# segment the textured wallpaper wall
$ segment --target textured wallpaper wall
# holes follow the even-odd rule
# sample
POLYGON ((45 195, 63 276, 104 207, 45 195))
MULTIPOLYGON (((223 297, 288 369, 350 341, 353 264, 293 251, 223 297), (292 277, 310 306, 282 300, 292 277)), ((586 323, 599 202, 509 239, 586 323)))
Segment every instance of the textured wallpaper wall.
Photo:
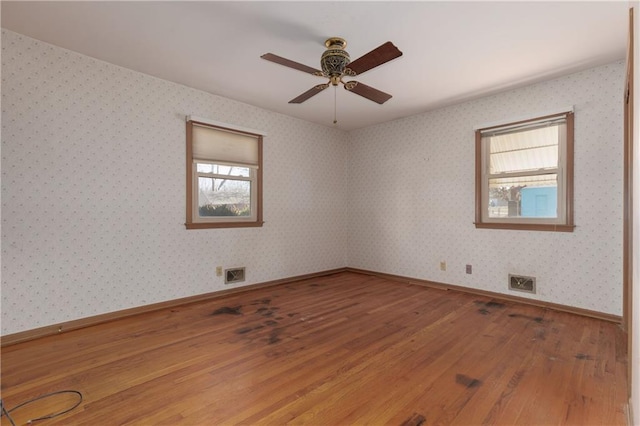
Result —
POLYGON ((525 293, 507 291, 507 275, 513 273, 536 277, 538 292, 533 298, 619 315, 622 311, 622 143, 624 62, 619 62, 565 77, 349 133, 349 185, 348 266, 527 297, 525 293), (563 233, 478 229, 474 228, 474 126, 528 116, 571 105, 575 106, 575 218, 577 227, 573 233, 563 233), (440 271, 439 261, 447 261, 447 271, 440 271), (472 264, 473 274, 465 274, 465 264, 472 264))
POLYGON ((253 107, 128 70, 13 33, 2 31, 2 335, 107 312, 224 289, 223 279, 215 276, 215 267, 247 266, 245 285, 346 266, 346 146, 344 133, 253 107), (264 228, 185 230, 185 116, 190 114, 267 132, 264 142, 264 228))
POLYGON ((346 134, 121 68, 8 31, 2 31, 2 335, 79 318, 227 288, 215 274, 215 267, 247 266, 247 284, 348 266, 506 293, 508 272, 537 276, 539 299, 615 314, 621 314, 622 103, 623 63, 617 63, 547 82, 346 134), (575 233, 480 230, 474 229, 474 126, 527 115, 575 104, 576 126, 575 233), (184 227, 185 181, 184 115, 194 115, 267 132, 264 147, 264 228, 186 231, 184 227), (473 264, 473 275, 463 273, 466 263, 473 264), (439 271, 439 261, 447 261, 447 272, 439 271))

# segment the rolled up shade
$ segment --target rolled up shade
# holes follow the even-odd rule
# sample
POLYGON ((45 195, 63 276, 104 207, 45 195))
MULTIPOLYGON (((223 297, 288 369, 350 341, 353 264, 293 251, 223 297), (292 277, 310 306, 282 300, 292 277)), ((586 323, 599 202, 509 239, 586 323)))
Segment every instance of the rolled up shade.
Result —
POLYGON ((259 153, 258 136, 230 131, 222 129, 201 125, 192 122, 192 135, 193 159, 204 161, 218 161, 258 166, 259 162, 259 153))
POLYGON ((549 125, 526 128, 522 130, 491 135, 482 134, 482 137, 490 140, 489 172, 493 175, 503 173, 534 170, 553 169, 558 167, 559 151, 559 146, 562 142, 561 140, 566 134, 566 123, 563 119, 549 125))

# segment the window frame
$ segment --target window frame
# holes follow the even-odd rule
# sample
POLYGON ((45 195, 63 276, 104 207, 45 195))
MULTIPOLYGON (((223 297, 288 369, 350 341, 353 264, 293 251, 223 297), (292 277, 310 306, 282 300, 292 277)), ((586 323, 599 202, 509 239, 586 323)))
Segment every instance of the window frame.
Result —
POLYGON ((264 222, 262 213, 263 173, 263 134, 256 131, 238 128, 193 117, 187 117, 186 124, 186 220, 185 225, 186 229, 236 228, 245 227, 262 227, 264 222), (248 217, 242 217, 222 216, 203 219, 199 218, 197 205, 198 201, 196 192, 198 187, 197 179, 201 173, 197 171, 196 163, 228 165, 242 167, 249 167, 251 176, 249 179, 241 177, 232 177, 233 180, 250 180, 251 184, 252 209, 255 200, 255 213, 248 217), (215 160, 198 161, 193 158, 193 125, 205 127, 228 132, 247 135, 256 138, 258 153, 258 160, 257 165, 238 164, 221 159, 215 160))
MULTIPOLYGON (((572 110, 566 110, 562 112, 551 114, 479 128, 475 129, 475 166, 475 228, 565 232, 573 232, 575 227, 573 206, 574 144, 574 114, 572 110), (521 127, 531 123, 557 120, 559 118, 566 118, 566 136, 563 147, 561 141, 559 141, 558 165, 556 169, 558 181, 558 216, 554 218, 524 218, 520 217, 508 218, 488 218, 489 166, 489 144, 482 141, 482 133, 492 130, 521 127)), ((527 176, 533 176, 539 174, 553 173, 553 171, 523 173, 527 176)))

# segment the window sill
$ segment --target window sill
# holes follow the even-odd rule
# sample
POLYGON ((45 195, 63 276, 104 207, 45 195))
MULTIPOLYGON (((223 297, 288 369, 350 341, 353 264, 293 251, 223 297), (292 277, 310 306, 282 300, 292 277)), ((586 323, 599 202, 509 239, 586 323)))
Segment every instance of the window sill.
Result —
POLYGON ((227 222, 205 223, 185 223, 186 229, 204 229, 227 228, 231 228, 254 227, 262 227, 265 221, 255 221, 253 222, 227 222))
POLYGON ((575 228, 575 225, 554 224, 534 224, 512 223, 491 223, 483 222, 481 223, 475 222, 475 227, 482 229, 500 229, 515 230, 538 231, 565 232, 573 232, 575 228))

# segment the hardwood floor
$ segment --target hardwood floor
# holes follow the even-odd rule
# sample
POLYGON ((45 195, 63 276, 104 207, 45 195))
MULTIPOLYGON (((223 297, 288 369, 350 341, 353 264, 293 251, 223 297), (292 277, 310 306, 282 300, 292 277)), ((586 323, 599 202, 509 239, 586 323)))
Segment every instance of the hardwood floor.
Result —
MULTIPOLYGON (((317 425, 376 424, 405 425, 545 425, 556 424, 595 425, 626 425, 626 350, 623 333, 617 324, 560 312, 451 291, 436 290, 353 273, 340 273, 133 317, 2 348, 2 397, 8 409, 38 395, 69 388, 81 391, 85 399, 74 411, 41 424, 142 425, 310 424, 317 425)), ((17 424, 73 405, 78 396, 57 395, 11 412, 17 424)), ((4 416, 1 425, 10 424, 4 416)))

